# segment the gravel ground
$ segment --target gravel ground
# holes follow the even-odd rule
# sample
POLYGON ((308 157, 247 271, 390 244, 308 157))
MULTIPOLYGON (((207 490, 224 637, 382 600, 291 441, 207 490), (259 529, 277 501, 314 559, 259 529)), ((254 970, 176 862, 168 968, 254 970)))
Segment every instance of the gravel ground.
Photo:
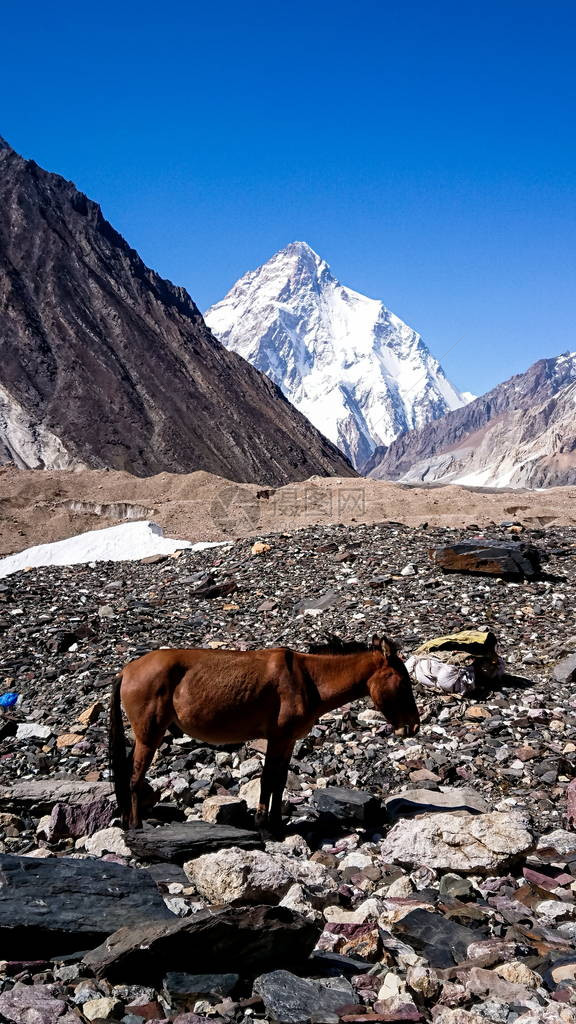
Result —
MULTIPOLYGON (((576 649, 576 529, 568 526, 524 531, 522 537, 541 548, 546 576, 538 582, 514 584, 488 577, 443 574, 430 562, 429 548, 480 534, 472 523, 467 530, 381 525, 311 526, 291 534, 258 535, 265 549, 253 554, 252 540, 147 564, 129 563, 32 570, 7 579, 0 585, 1 691, 18 690, 23 700, 12 717, 40 728, 37 736, 4 736, 0 758, 0 783, 71 776, 85 780, 107 780, 106 714, 111 677, 126 661, 158 646, 220 646, 245 649, 285 645, 302 650, 329 631, 348 639, 368 640, 375 631, 397 639, 405 655, 431 637, 471 627, 487 627, 495 633, 509 674, 497 688, 466 697, 415 690, 423 722, 420 735, 406 741, 393 736, 383 718, 362 700, 326 715, 296 749, 289 778, 285 811, 308 844, 298 848, 293 835, 282 847, 289 859, 322 864, 332 880, 321 900, 302 882, 299 905, 324 923, 321 949, 367 955, 371 984, 352 979, 358 1003, 381 1019, 415 1019, 414 1012, 457 1024, 474 1019, 511 1021, 533 1012, 533 1020, 575 1020, 576 971, 542 981, 560 957, 576 964, 576 851, 569 842, 546 859, 537 841, 566 826, 566 790, 573 776, 576 745, 575 684, 553 678, 553 666, 576 649), (426 788, 434 798, 441 788, 473 790, 484 813, 466 816, 465 833, 481 819, 498 834, 505 823, 509 857, 471 871, 441 863, 438 835, 407 863, 408 819, 369 828, 361 822, 319 827, 317 793, 328 785, 363 790, 381 799, 406 788, 426 788), (528 907, 546 938, 519 941, 499 957, 473 961, 481 972, 489 965, 495 992, 482 994, 483 975, 442 976, 432 953, 402 925, 402 899, 410 912, 425 911, 432 919, 478 929, 478 941, 500 942, 513 927, 511 905, 528 907), (495 971, 508 960, 522 963, 507 979, 535 994, 536 1010, 525 995, 497 986, 495 971), (199 598, 192 591, 204 581, 237 585, 223 597, 199 598), (451 887, 466 906, 438 913, 437 897, 451 887), (437 971, 425 992, 411 969, 437 971), (530 883, 525 870, 553 873, 548 882, 530 883), (400 935, 417 959, 391 948, 400 935), (77 718, 94 705, 87 722, 77 718)), ((263 759, 258 745, 219 751, 186 738, 167 737, 149 773, 169 816, 171 807, 191 821, 202 818, 205 800, 215 795, 252 799, 263 759)), ((22 812, 2 836, 3 852, 85 855, 83 838, 46 842, 35 814, 22 812)), ((208 864, 209 885, 191 868, 192 889, 172 909, 184 914, 214 902, 214 869, 208 864)), ((92 853, 135 863, 116 836, 93 847, 92 853)), ((272 1003, 249 1011, 235 1003, 228 1014, 243 1020, 248 1012, 274 1018, 272 1003)), ((514 543, 514 536, 505 525, 484 530, 482 536, 514 543)), ((213 1002, 196 1008, 202 1014, 226 1016, 213 1002)), ((431 945, 437 950, 449 941, 439 930, 431 945)), ((448 814, 450 828, 462 812, 448 814)))

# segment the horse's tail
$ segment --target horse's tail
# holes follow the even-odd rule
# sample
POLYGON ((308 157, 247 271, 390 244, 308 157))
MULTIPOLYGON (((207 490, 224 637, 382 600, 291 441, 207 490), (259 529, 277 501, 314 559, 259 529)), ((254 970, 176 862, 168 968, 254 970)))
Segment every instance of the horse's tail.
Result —
POLYGON ((109 763, 118 809, 122 818, 123 826, 127 826, 130 810, 130 760, 126 752, 126 739, 122 715, 121 696, 122 673, 118 673, 114 682, 111 696, 109 722, 109 763))

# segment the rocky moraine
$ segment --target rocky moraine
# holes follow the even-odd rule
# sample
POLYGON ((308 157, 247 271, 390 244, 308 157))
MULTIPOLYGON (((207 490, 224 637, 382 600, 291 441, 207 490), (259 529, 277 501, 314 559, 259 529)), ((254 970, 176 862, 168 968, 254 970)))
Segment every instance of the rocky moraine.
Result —
POLYGON ((313 527, 289 535, 271 534, 200 552, 127 563, 38 569, 8 577, 0 585, 1 691, 22 694, 17 706, 0 713, 0 846, 4 911, 0 907, 0 1020, 68 1024, 86 1021, 177 1021, 181 1024, 267 1019, 288 1023, 433 1019, 441 1024, 576 1022, 576 832, 572 831, 576 741, 576 529, 552 525, 536 531, 505 523, 482 532, 485 539, 539 547, 544 573, 535 581, 511 582, 491 576, 443 573, 428 551, 481 534, 474 524, 464 531, 383 523, 375 526, 313 527), (326 715, 296 747, 286 793, 287 836, 283 841, 263 844, 251 825, 265 745, 217 748, 168 734, 148 774, 157 798, 143 831, 124 834, 115 819, 107 767, 107 709, 112 678, 126 661, 159 646, 263 647, 284 645, 303 650, 329 633, 367 642, 374 632, 394 637, 405 656, 434 636, 482 626, 494 632, 508 673, 497 685, 465 697, 415 688, 423 725, 415 738, 398 739, 368 701, 359 701, 326 715), (122 920, 110 896, 121 892, 122 920))

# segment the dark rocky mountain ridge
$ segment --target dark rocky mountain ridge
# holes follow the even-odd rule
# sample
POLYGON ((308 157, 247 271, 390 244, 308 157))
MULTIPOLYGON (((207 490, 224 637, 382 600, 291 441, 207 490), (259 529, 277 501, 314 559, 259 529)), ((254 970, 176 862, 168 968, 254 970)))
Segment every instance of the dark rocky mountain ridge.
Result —
POLYGON ((77 190, 73 184, 18 155, 5 141, 0 142, 0 332, 2 351, 0 379, 0 462, 24 468, 116 468, 142 475, 203 469, 235 480, 280 484, 314 475, 356 475, 344 456, 286 401, 278 387, 239 356, 226 350, 212 335, 188 293, 152 271, 104 217, 99 206, 77 190))

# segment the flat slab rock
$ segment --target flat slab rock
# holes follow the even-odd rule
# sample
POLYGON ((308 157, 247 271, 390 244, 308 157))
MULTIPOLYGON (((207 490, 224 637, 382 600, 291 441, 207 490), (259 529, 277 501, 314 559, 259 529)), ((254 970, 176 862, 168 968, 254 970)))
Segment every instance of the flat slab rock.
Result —
POLYGON ((62 778, 24 780, 8 785, 0 785, 0 804, 4 803, 29 808, 35 808, 40 814, 49 813, 55 803, 66 803, 83 804, 113 796, 110 783, 97 781, 90 782, 71 776, 62 778))
POLYGON ((122 926, 133 926, 145 921, 171 921, 175 918, 168 910, 152 878, 146 871, 100 860, 63 858, 36 858, 0 854, 0 943, 2 949, 9 949, 11 958, 40 959, 94 946, 122 926))
POLYGON ((473 790, 464 788, 451 788, 445 787, 437 791, 424 789, 408 789, 389 797, 384 801, 387 815, 394 819, 410 817, 428 812, 440 811, 466 811, 472 814, 476 814, 489 812, 490 808, 486 800, 478 793, 473 790))
POLYGON ((466 873, 490 874, 505 868, 518 856, 527 852, 534 844, 525 815, 517 811, 471 815, 461 812, 420 815, 415 819, 399 821, 390 831, 382 843, 381 854, 383 860, 411 866, 424 865, 436 869, 466 873))
POLYGON ((443 571, 493 575, 512 580, 536 579, 541 575, 540 556, 538 550, 534 546, 522 543, 506 544, 479 540, 468 540, 431 550, 430 557, 443 571))
POLYGON ((109 980, 150 984, 152 980, 162 978, 167 971, 187 972, 193 964, 195 973, 211 973, 216 963, 221 973, 236 973, 242 976, 254 976, 265 970, 272 970, 280 965, 295 966, 303 964, 314 948, 320 933, 319 927, 307 918, 284 907, 255 906, 251 907, 225 908, 220 911, 201 911, 189 918, 124 927, 108 937, 104 943, 84 956, 84 964, 99 976, 109 980))
POLYGON ((205 854, 229 847, 238 847, 244 849, 263 849, 263 844, 258 833, 229 826, 199 821, 193 822, 166 824, 157 828, 147 828, 126 831, 125 841, 137 858, 154 862, 171 861, 180 864, 205 854))

